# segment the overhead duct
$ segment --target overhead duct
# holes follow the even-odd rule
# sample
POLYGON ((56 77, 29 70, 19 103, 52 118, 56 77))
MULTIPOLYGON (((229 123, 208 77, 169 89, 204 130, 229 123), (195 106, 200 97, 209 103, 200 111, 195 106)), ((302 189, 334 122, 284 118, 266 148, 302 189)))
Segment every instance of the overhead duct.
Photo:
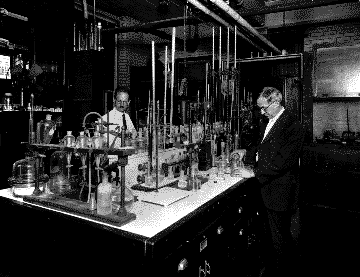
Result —
POLYGON ((243 27, 247 30, 254 36, 262 41, 276 53, 281 55, 281 51, 276 47, 268 40, 263 36, 260 34, 244 19, 233 9, 222 0, 209 0, 229 15, 243 27))
MULTIPOLYGON (((221 24, 227 27, 231 27, 229 28, 233 31, 235 28, 228 23, 206 7, 198 1, 196 0, 188 0, 189 4, 190 3, 202 11, 206 14, 212 17, 221 24)), ((237 30, 237 34, 241 37, 246 41, 258 49, 262 52, 266 52, 263 48, 258 45, 243 34, 237 30)))

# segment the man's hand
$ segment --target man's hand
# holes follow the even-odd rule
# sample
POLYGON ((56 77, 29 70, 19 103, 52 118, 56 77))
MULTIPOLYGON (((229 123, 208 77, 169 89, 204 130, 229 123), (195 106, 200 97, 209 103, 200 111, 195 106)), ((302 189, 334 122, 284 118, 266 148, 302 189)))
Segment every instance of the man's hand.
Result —
POLYGON ((244 178, 250 178, 255 177, 253 170, 249 168, 243 168, 239 170, 240 176, 244 178))

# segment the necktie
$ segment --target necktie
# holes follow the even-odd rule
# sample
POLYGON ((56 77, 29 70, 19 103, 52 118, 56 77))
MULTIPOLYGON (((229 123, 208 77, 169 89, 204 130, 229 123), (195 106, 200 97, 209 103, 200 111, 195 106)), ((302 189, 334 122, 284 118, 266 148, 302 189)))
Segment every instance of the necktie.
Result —
POLYGON ((125 114, 124 112, 122 117, 123 123, 123 127, 124 125, 126 131, 127 128, 125 114))

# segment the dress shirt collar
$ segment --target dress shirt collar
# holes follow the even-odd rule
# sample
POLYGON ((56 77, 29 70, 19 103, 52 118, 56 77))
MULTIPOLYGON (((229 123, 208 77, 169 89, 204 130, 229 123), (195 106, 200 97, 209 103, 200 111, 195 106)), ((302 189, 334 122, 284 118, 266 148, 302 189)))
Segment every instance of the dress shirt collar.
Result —
POLYGON ((284 111, 285 110, 284 107, 281 107, 280 111, 272 118, 270 119, 269 120, 268 124, 270 124, 270 122, 273 123, 277 120, 284 111))
POLYGON ((127 113, 123 112, 118 111, 114 106, 113 110, 115 114, 118 113, 119 113, 120 115, 125 114, 127 113))

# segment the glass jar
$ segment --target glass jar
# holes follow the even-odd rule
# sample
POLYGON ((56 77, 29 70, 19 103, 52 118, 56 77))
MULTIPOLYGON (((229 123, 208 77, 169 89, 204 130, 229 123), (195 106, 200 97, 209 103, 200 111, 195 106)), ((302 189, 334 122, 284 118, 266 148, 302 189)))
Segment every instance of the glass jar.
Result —
POLYGON ((80 133, 76 140, 76 147, 80 148, 84 148, 88 147, 87 138, 84 133, 84 131, 80 131, 80 133))
POLYGON ((92 144, 93 148, 97 149, 101 149, 103 146, 103 138, 98 131, 95 131, 93 136, 92 139, 92 144))
MULTIPOLYGON (((36 173, 35 175, 36 165, 36 158, 28 156, 24 159, 18 160, 13 164, 12 171, 12 176, 8 178, 8 183, 12 189, 12 192, 15 197, 21 197, 27 195, 31 195, 35 189, 36 173)), ((39 163, 38 177, 39 185, 42 186, 49 181, 49 176, 44 173, 43 165, 39 163)))
POLYGON ((72 131, 67 131, 67 135, 63 138, 63 142, 66 147, 73 147, 75 146, 75 142, 76 142, 75 138, 72 134, 72 131))

